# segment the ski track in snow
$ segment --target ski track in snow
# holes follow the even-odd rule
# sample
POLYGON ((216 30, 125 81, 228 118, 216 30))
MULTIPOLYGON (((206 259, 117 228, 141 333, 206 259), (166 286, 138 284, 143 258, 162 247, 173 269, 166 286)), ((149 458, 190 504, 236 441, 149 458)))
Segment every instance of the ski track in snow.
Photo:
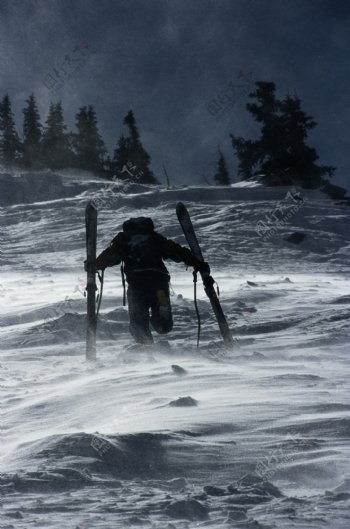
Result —
POLYGON ((167 529, 217 528, 348 529, 350 525, 350 485, 349 318, 350 314, 349 265, 349 206, 332 201, 320 192, 298 189, 304 203, 265 240, 256 232, 259 220, 275 226, 272 215, 290 189, 240 185, 227 188, 194 187, 171 189, 112 183, 67 171, 60 175, 52 173, 0 174, 3 193, 0 199, 1 238, 0 381, 1 406, 0 529, 85 529, 137 527, 167 529), (118 267, 106 270, 103 302, 98 328, 98 360, 94 363, 85 362, 85 275, 81 266, 85 256, 84 206, 91 197, 98 203, 98 251, 102 250, 120 229, 122 222, 130 216, 152 216, 158 231, 184 245, 174 206, 179 199, 188 207, 205 256, 220 287, 222 304, 236 340, 233 349, 223 348, 210 307, 201 286, 198 293, 202 325, 201 345, 197 351, 192 275, 182 264, 166 263, 172 275, 174 329, 165 342, 160 335, 151 349, 131 345, 118 267), (299 246, 285 240, 293 232, 305 232, 306 238, 299 246))

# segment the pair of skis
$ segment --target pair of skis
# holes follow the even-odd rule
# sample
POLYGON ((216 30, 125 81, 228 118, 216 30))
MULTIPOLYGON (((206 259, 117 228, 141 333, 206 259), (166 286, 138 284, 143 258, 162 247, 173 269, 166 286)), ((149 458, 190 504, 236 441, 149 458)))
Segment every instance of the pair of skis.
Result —
MULTIPOLYGON (((96 278, 95 267, 96 253, 97 231, 97 208, 92 200, 87 204, 85 213, 86 231, 86 244, 87 258, 86 262, 87 280, 86 290, 87 294, 87 323, 86 346, 86 358, 93 361, 96 357, 96 328, 97 324, 96 303, 96 278)), ((226 345, 233 345, 233 340, 232 335, 214 287, 214 281, 208 270, 200 271, 204 287, 205 292, 209 299, 215 315, 223 340, 226 345)), ((179 202, 176 207, 177 216, 189 246, 194 256, 200 261, 204 262, 202 252, 196 236, 190 216, 187 209, 183 203, 179 202)))

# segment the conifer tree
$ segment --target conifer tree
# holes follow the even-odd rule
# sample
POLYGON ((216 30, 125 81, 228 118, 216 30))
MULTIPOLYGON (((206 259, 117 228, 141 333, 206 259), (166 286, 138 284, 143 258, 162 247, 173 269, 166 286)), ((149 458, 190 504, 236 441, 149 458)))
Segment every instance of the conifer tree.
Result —
POLYGON ((27 105, 23 110, 24 117, 23 124, 23 155, 22 162, 25 168, 36 168, 40 167, 40 159, 41 147, 40 143, 42 134, 42 127, 40 123, 40 117, 33 93, 26 101, 27 105))
POLYGON ((309 130, 316 126, 316 122, 301 109, 301 100, 296 96, 287 96, 283 101, 276 99, 275 92, 276 88, 274 83, 262 82, 256 82, 256 91, 248 95, 257 101, 247 104, 247 109, 252 115, 255 121, 261 124, 261 135, 259 141, 248 140, 231 134, 232 145, 239 160, 239 174, 243 180, 263 173, 267 182, 276 185, 298 184, 307 187, 317 187, 322 184, 324 175, 332 176, 335 168, 330 166, 319 166, 315 163, 318 158, 316 151, 305 144, 309 130))
POLYGON ((102 167, 103 171, 103 175, 107 177, 108 179, 112 179, 114 177, 115 173, 114 171, 113 173, 113 164, 111 159, 109 155, 107 155, 107 156, 103 161, 103 165, 102 167))
POLYGON ((129 130, 129 135, 126 139, 118 141, 117 153, 120 158, 114 160, 115 163, 120 163, 125 153, 125 148, 127 151, 126 171, 129 179, 146 184, 157 184, 158 182, 153 173, 149 167, 151 161, 151 157, 144 148, 141 142, 140 137, 133 112, 130 110, 124 119, 124 124, 126 124, 129 130), (118 149, 122 149, 119 152, 118 149))
POLYGON ((9 96, 5 95, 3 99, 0 103, 0 162, 6 167, 12 167, 19 163, 22 146, 18 135, 16 129, 11 106, 11 102, 9 96))
POLYGON ((230 179, 224 154, 223 153, 219 148, 219 155, 217 165, 217 169, 216 173, 214 177, 215 183, 218 185, 227 186, 225 185, 230 185, 230 179))
POLYGON ((322 181, 324 176, 332 176, 336 168, 329 166, 319 166, 315 164, 319 157, 315 149, 310 147, 305 144, 308 135, 308 131, 313 129, 317 124, 312 118, 304 113, 301 109, 301 101, 298 97, 288 95, 281 103, 281 114, 282 128, 284 132, 284 141, 283 150, 281 154, 281 162, 284 166, 290 167, 289 174, 297 178, 297 175, 310 175, 316 183, 322 181))
POLYGON ((70 147, 69 137, 66 133, 66 126, 64 123, 63 112, 61 103, 60 102, 56 104, 50 104, 50 106, 45 128, 42 139, 41 159, 44 166, 51 169, 58 169, 68 167, 73 164, 73 154, 70 147))
POLYGON ((117 145, 115 149, 113 158, 112 163, 112 169, 114 174, 118 176, 118 178, 123 179, 129 179, 129 174, 125 170, 129 161, 129 140, 122 134, 118 141, 117 145))
POLYGON ((76 124, 78 132, 75 136, 75 140, 74 144, 76 157, 76 163, 77 167, 99 173, 103 172, 104 157, 106 149, 98 130, 96 113, 92 105, 81 107, 76 116, 76 124))

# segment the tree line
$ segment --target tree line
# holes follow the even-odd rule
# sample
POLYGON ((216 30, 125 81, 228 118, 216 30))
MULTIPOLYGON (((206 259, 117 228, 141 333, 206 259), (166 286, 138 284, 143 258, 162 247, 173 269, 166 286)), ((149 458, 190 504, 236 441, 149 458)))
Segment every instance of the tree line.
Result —
MULTIPOLYGON (((253 101, 246 104, 246 109, 260 126, 260 136, 257 140, 247 139, 230 133, 231 143, 238 161, 238 175, 241 180, 258 179, 269 185, 297 185, 308 188, 317 188, 328 183, 327 179, 333 176, 336 167, 317 164, 319 157, 315 149, 308 146, 306 142, 308 134, 317 124, 312 117, 306 114, 301 107, 302 100, 296 95, 289 94, 282 100, 276 98, 276 85, 271 82, 255 82, 255 90, 247 95, 253 101)), ((217 184, 226 185, 230 183, 230 179, 224 154, 219 150, 216 173, 214 177, 217 184)))
MULTIPOLYGON (((115 177, 147 184, 159 184, 158 180, 150 169, 151 157, 143 147, 133 111, 129 111, 123 121, 129 130, 127 135, 122 134, 118 140, 112 159, 108 156, 104 142, 99 132, 95 109, 92 105, 80 107, 76 115, 76 132, 67 132, 61 103, 51 103, 45 125, 42 126, 35 98, 33 94, 27 99, 23 112, 23 133, 21 139, 17 132, 8 94, 0 102, 0 162, 6 167, 22 167, 28 169, 51 169, 55 170, 70 167, 88 170, 109 178, 115 177)), ((283 99, 277 99, 275 83, 258 81, 255 84, 256 90, 247 95, 252 101, 246 104, 246 109, 260 126, 260 137, 254 140, 231 134, 230 138, 233 149, 238 161, 238 176, 242 180, 259 178, 269 185, 296 185, 313 188, 328 184, 327 178, 331 177, 336 169, 332 166, 318 165, 318 155, 315 149, 308 146, 306 142, 309 131, 316 127, 316 122, 302 110, 300 97, 289 94, 283 99)), ((231 180, 224 153, 219 149, 216 161, 216 169, 211 177, 216 185, 230 185, 231 180)))
POLYGON ((107 155, 107 150, 98 128, 96 112, 92 105, 80 107, 75 117, 76 132, 68 131, 64 121, 63 110, 61 102, 50 104, 47 118, 44 127, 41 123, 38 108, 33 93, 26 101, 23 110, 23 122, 21 138, 17 131, 9 95, 5 95, 0 102, 0 164, 7 168, 18 168, 39 170, 44 169, 58 170, 69 167, 87 170, 108 178, 115 176, 121 179, 136 181, 146 184, 158 184, 157 180, 150 168, 151 158, 143 146, 140 137, 133 112, 130 110, 124 118, 124 123, 128 128, 129 132, 127 136, 122 135, 118 141, 112 159, 107 155))

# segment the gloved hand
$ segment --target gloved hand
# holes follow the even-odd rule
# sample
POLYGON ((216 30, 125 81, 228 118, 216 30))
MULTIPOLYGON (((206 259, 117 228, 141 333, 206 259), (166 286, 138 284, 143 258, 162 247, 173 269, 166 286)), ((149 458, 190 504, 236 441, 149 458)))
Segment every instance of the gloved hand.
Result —
MULTIPOLYGON (((89 272, 90 271, 88 265, 88 261, 86 260, 84 260, 84 268, 85 272, 89 272)), ((94 272, 97 273, 98 269, 95 264, 93 268, 94 272)))
POLYGON ((195 266, 195 270, 204 273, 210 274, 210 267, 208 263, 204 261, 199 261, 197 265, 195 266))

